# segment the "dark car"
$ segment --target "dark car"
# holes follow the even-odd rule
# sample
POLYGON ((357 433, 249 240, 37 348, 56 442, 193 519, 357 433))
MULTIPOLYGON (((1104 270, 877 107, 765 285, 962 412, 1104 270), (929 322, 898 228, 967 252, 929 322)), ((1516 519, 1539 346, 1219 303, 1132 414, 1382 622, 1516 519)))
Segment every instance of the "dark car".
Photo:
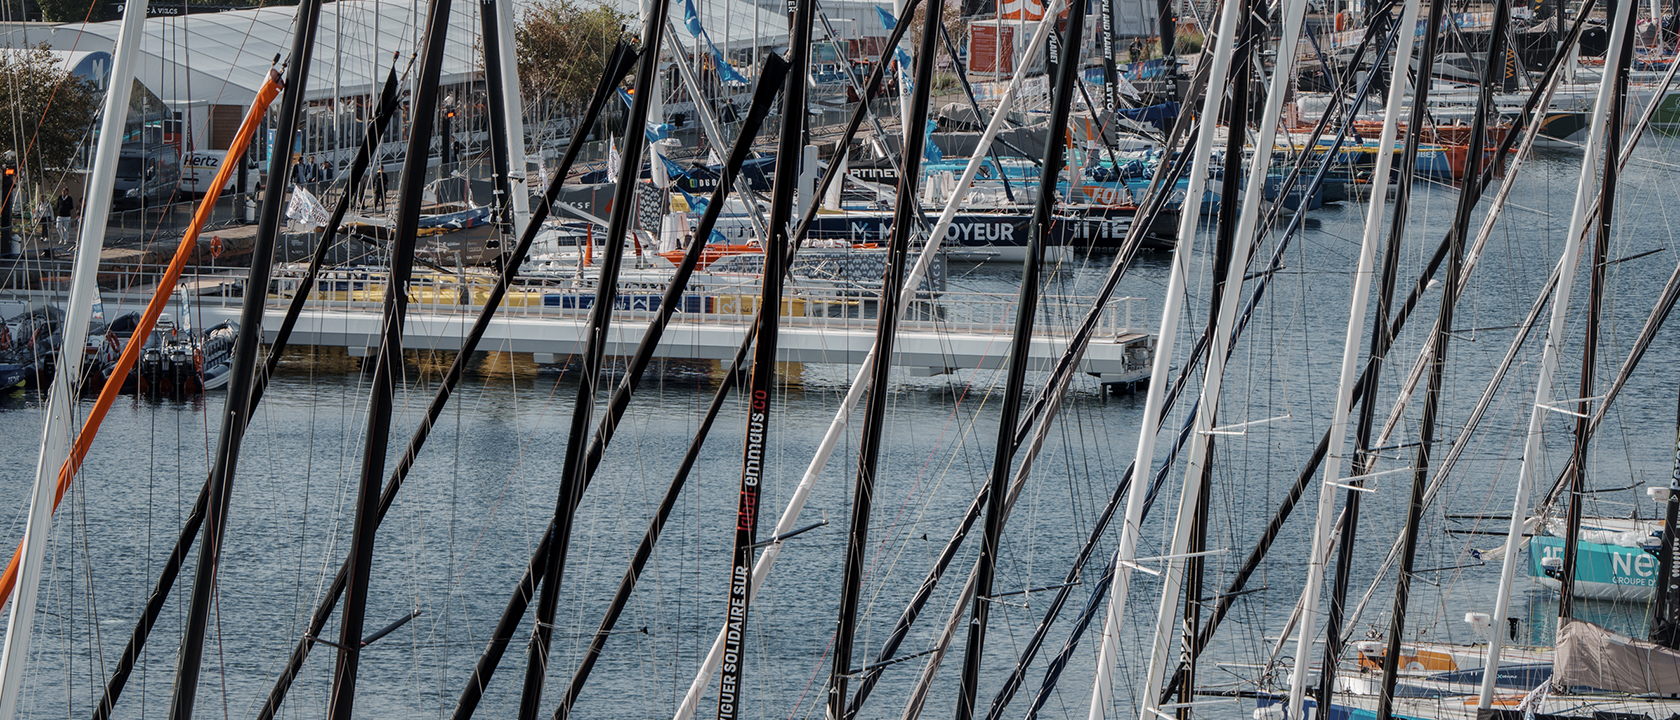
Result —
POLYGON ((180 161, 178 152, 172 147, 128 144, 122 147, 117 164, 113 194, 113 209, 122 210, 164 205, 172 201, 180 183, 180 161))

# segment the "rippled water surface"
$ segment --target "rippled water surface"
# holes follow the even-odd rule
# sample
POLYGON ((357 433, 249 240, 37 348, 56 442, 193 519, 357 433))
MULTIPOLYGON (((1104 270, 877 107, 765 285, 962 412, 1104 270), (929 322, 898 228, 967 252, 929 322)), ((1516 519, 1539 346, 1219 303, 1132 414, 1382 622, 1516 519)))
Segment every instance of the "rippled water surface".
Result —
MULTIPOLYGON (((417 619, 361 651, 356 710, 364 717, 440 717, 449 713, 553 510, 576 386, 569 375, 538 374, 526 359, 495 355, 480 359, 443 416, 379 532, 366 626, 371 631, 418 610, 417 619)), ((240 459, 196 712, 205 717, 252 717, 347 549, 366 420, 367 382, 348 357, 293 355, 263 400, 240 459)), ((224 396, 178 402, 119 399, 56 520, 21 710, 30 718, 89 715, 203 480, 224 396)), ((1352 203, 1315 210, 1281 262, 1229 362, 1217 425, 1252 424, 1215 436, 1205 598, 1221 595, 1328 426, 1364 207, 1352 203)), ((903 607, 991 471, 1003 377, 998 370, 919 377, 895 370, 869 540, 856 666, 872 662, 903 607)), ((722 620, 746 409, 733 397, 704 450, 637 591, 579 699, 578 717, 655 718, 673 714, 722 620)), ((1000 542, 996 597, 980 675, 980 707, 990 703, 1042 615, 1131 460, 1144 403, 1140 395, 1106 395, 1092 378, 1079 377, 1050 430, 1000 542)), ((552 712, 721 377, 710 362, 669 362, 644 384, 580 506, 562 583, 543 712, 552 712)), ((746 717, 819 717, 823 708, 857 454, 855 427, 820 477, 796 526, 830 523, 787 542, 748 619, 742 707, 746 717)), ((1502 532, 1508 515, 1539 356, 1538 334, 1522 350, 1436 502, 1425 512, 1407 638, 1474 641, 1463 614, 1489 610, 1498 572, 1469 553, 1496 545, 1502 532)), ((1459 305, 1443 380, 1435 463, 1457 436, 1561 251, 1580 155, 1551 151, 1529 163, 1459 305)), ((1595 396, 1615 374, 1677 261, 1671 217, 1679 192, 1671 140, 1651 137, 1627 172, 1610 249, 1609 278, 1595 396)), ((1677 351, 1673 329, 1663 330, 1607 417, 1591 454, 1589 514, 1653 514, 1640 485, 1666 483, 1674 456, 1677 351)), ((1261 672, 1305 579, 1316 479, 1199 664, 1198 684, 1211 689, 1276 689, 1285 676, 1261 672)), ((785 365, 773 400, 760 532, 767 538, 855 373, 855 366, 785 365)), ((19 537, 39 445, 41 413, 27 393, 0 404, 0 522, 6 538, 19 537)), ((187 581, 161 615, 115 717, 156 717, 169 709, 187 581)), ((1404 518, 1410 473, 1375 477, 1360 520, 1351 586, 1363 594, 1404 518)), ((1160 594, 1155 577, 1136 573, 1124 626, 1115 704, 1127 704, 1140 687, 1160 594)), ((1105 533, 1005 716, 1021 716, 1098 581, 1118 536, 1118 522, 1105 533)), ((1450 221, 1456 190, 1418 184, 1399 260, 1401 291, 1409 289, 1450 221)), ((1382 373, 1376 421, 1382 427, 1440 304, 1439 286, 1427 289, 1382 373)), ((449 358, 411 355, 398 398, 391 462, 413 430, 449 358)), ((1086 633, 1041 711, 1053 717, 1084 717, 1095 659, 1094 629, 1086 633)), ((289 719, 325 716, 336 651, 318 645, 281 711, 289 719)), ((979 546, 973 535, 898 656, 931 649, 979 546)), ((1188 313, 1176 337, 1175 377, 1208 316, 1210 258, 1205 237, 1189 258, 1188 313)), ((528 616, 479 709, 482 718, 515 716, 531 624, 528 616)), ((1140 556, 1164 555, 1184 473, 1182 458, 1169 471, 1143 528, 1140 556)), ((861 717, 899 717, 926 657, 889 666, 861 717)), ((1134 262, 1119 293, 1147 298, 1147 328, 1157 321, 1171 256, 1151 253, 1134 262)), ((1554 400, 1578 397, 1585 275, 1579 279, 1554 400)), ((1400 415, 1378 470, 1413 466, 1422 393, 1400 415)), ((1112 258, 1093 256, 1057 268, 1048 291, 1089 295, 1112 258)), ((960 631, 925 707, 934 718, 953 713, 964 642, 960 631)), ((1540 475, 1548 486, 1567 463, 1572 418, 1549 418, 1540 475)), ((1012 292, 1017 266, 954 266, 953 286, 1012 292)), ((1519 578, 1530 635, 1543 643, 1556 598, 1519 578)), ((1387 628, 1391 577, 1353 628, 1356 638, 1387 628)), ((1639 608, 1589 605, 1607 621, 1638 629, 1639 608)), ((1177 431, 1201 382, 1199 371, 1165 426, 1177 431)), ((1277 248, 1269 233, 1254 271, 1277 248)), ((709 690, 700 713, 716 713, 709 690)))

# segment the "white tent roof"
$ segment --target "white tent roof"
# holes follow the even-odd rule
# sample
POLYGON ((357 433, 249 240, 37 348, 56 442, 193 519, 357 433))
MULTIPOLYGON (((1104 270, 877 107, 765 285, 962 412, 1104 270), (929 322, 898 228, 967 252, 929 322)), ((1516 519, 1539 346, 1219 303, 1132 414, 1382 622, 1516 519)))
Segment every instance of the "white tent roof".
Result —
MULTIPOLYGON (((288 55, 296 8, 291 6, 147 19, 136 78, 172 107, 191 102, 248 106, 261 86, 274 58, 288 55)), ((313 99, 370 94, 391 65, 394 52, 414 53, 425 21, 426 0, 340 0, 324 4, 306 97, 313 99)), ((694 0, 703 25, 714 42, 727 49, 787 43, 786 16, 747 0, 694 0)), ((0 47, 25 47, 47 42, 57 51, 110 53, 120 29, 120 21, 50 26, 35 25, 0 36, 0 47)), ((474 79, 481 69, 479 45, 481 2, 454 0, 441 82, 445 85, 474 79)), ((683 0, 671 0, 670 16, 683 43, 693 46, 683 22, 683 0)), ((634 17, 640 17, 640 0, 600 0, 634 17)))
MULTIPOLYGON (((147 19, 136 77, 166 103, 204 102, 248 106, 261 85, 275 57, 288 55, 297 7, 280 7, 147 19)), ((350 0, 323 5, 307 94, 312 99, 368 93, 383 80, 396 52, 413 53, 423 28, 426 3, 413 0, 350 0)), ((16 47, 46 42, 59 51, 112 51, 121 21, 28 28, 5 35, 0 45, 16 47)), ((452 19, 441 78, 445 85, 470 79, 478 71, 479 2, 452 2, 452 19)))

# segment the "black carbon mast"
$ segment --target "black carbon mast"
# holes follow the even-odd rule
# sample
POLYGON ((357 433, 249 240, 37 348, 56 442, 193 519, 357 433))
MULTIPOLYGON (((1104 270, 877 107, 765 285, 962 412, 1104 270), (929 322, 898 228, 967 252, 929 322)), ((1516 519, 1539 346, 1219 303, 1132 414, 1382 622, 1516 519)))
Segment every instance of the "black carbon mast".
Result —
POLYGON ((1659 565, 1652 606, 1649 635, 1651 641, 1672 649, 1680 649, 1680 564, 1677 560, 1676 532, 1680 525, 1680 407, 1677 406, 1674 463, 1666 503, 1661 545, 1658 554, 1659 565))
MULTIPOLYGON (((730 629, 723 647, 723 660, 718 676, 717 720, 734 720, 741 715, 740 688, 745 663, 743 651, 750 608, 760 492, 770 433, 771 395, 774 389, 779 320, 782 304, 782 291, 794 244, 791 225, 805 139, 807 88, 816 0, 791 1, 789 66, 782 97, 782 113, 768 230, 770 235, 764 249, 763 280, 755 329, 756 343, 750 370, 747 425, 743 450, 731 566, 726 597, 726 621, 730 629)), ((818 204, 817 197, 798 198, 814 208, 818 204)), ((868 106, 867 95, 859 105, 868 106)))
MULTIPOLYGON (((450 367, 445 373, 424 418, 412 437, 406 450, 381 493, 378 517, 381 521, 391 506, 436 421, 463 375, 466 362, 472 357, 533 239, 536 231, 548 214, 548 199, 558 193, 559 185, 558 181, 550 185, 542 203, 533 212, 533 219, 515 250, 503 266, 474 324, 462 341, 462 345, 450 367)), ((326 626, 346 586, 349 570, 347 561, 334 577, 311 618, 310 627, 294 650, 258 716, 258 720, 272 720, 314 644, 316 635, 326 626)), ((609 60, 609 68, 621 67, 613 63, 627 64, 623 57, 630 50, 621 44, 609 60)), ((574 153, 563 157, 555 177, 564 180, 575 157, 574 153)), ((591 127, 599 109, 595 107, 584 114, 580 128, 591 127)), ((602 104, 609 95, 601 92, 602 104)), ((622 77, 622 71, 612 77, 622 77)))
POLYGON ((486 95, 490 127, 494 193, 494 214, 502 234, 514 233, 512 194, 516 192, 527 192, 522 183, 516 186, 512 178, 503 74, 500 60, 503 52, 515 52, 514 48, 500 48, 498 3, 513 0, 479 0, 478 14, 481 22, 481 37, 486 95))
MULTIPOLYGON (((1604 165, 1590 271, 1588 306, 1576 414, 1570 484, 1570 501, 1568 507, 1559 603, 1559 630, 1573 618, 1573 602, 1583 505, 1585 498, 1586 455, 1591 434, 1590 399, 1594 390, 1609 237, 1612 225, 1619 168, 1616 157, 1621 144, 1626 112, 1626 90, 1634 43, 1632 35, 1638 4, 1627 0, 1611 0, 1606 7, 1607 18, 1619 13, 1627 13, 1622 20, 1624 35, 1619 56, 1606 64, 1605 72, 1614 72, 1610 105, 1603 146, 1604 165)), ((1582 161, 1596 163, 1597 157, 1588 156, 1582 161)))
POLYGON ((644 20, 640 61, 637 68, 633 97, 621 141, 622 152, 594 300, 586 326, 587 334, 581 360, 582 364, 550 534, 550 548, 541 575, 541 585, 518 720, 536 720, 547 672, 549 649, 574 516, 583 494, 582 456, 593 419, 598 385, 602 379, 606 337, 609 327, 626 240, 637 205, 635 198, 640 189, 638 178, 644 148, 648 143, 644 128, 657 91, 658 58, 670 0, 652 0, 644 20))
MULTIPOLYGON (((685 252, 662 299, 657 315, 650 323, 609 406, 607 416, 602 419, 585 457, 585 484, 592 477, 613 434, 654 355, 664 331, 675 311, 706 246, 700 238, 709 238, 744 162, 748 159, 753 143, 780 90, 787 71, 787 63, 772 52, 762 61, 752 102, 742 122, 735 144, 722 167, 722 174, 696 228, 693 240, 685 252)), ((676 482, 669 486, 653 521, 631 560, 630 564, 554 714, 556 720, 569 719, 573 707, 618 620, 629 601, 637 580, 651 557, 659 533, 681 494, 684 483, 676 482)), ((695 457, 689 456, 683 462, 692 463, 695 457)))
POLYGON ((1086 8, 1072 2, 1062 43, 1063 61, 1058 64, 1048 128, 1052 128, 1040 174, 1040 182, 1016 304, 1016 314, 992 468, 988 481, 988 494, 974 597, 972 604, 955 719, 973 720, 997 555, 1004 513, 1006 489, 1016 448, 1016 436, 1039 289, 1039 281, 1045 245, 1051 234, 1058 181, 1064 158, 1064 145, 1060 140, 1061 129, 1067 126, 1071 110, 1073 87, 1079 71, 1079 59, 1086 8))
POLYGON ((353 713, 373 552, 380 517, 380 502, 396 387, 403 365, 402 338, 429 157, 452 0, 430 0, 419 68, 410 109, 410 125, 391 246, 390 268, 385 290, 380 350, 372 373, 368 418, 350 547, 346 564, 348 578, 337 646, 337 662, 328 709, 328 720, 351 720, 353 713))
MULTIPOLYGON (((1429 362, 1427 383, 1421 415, 1419 441, 1411 470, 1412 480, 1407 518, 1402 537, 1402 550, 1382 670, 1382 684, 1378 699, 1378 720, 1392 720, 1394 693, 1400 662, 1400 646, 1405 627, 1413 569, 1437 424, 1446 358, 1453 329, 1454 312, 1459 296, 1466 233, 1452 232, 1446 272, 1442 285, 1441 307, 1433 338, 1433 353, 1429 362)), ((1464 178, 1481 175, 1486 147, 1488 115, 1494 108, 1492 97, 1504 65, 1492 60, 1504 56, 1506 35, 1510 17, 1510 0, 1496 0, 1488 56, 1466 156, 1464 178)), ((1458 196, 1454 228, 1468 228, 1479 197, 1467 182, 1458 196)), ((1329 707, 1330 695, 1321 698, 1321 707, 1329 707)), ((1414 107, 1424 106, 1423 99, 1414 99, 1414 107)), ((1344 531, 1344 537, 1352 533, 1352 522, 1344 531)), ((1362 409, 1369 410, 1376 404, 1368 401, 1362 409)), ((1428 78, 1420 75, 1420 87, 1428 78)), ((1419 133, 1409 131, 1408 140, 1419 133)))
POLYGON ((862 426, 850 524, 843 567, 841 596, 828 693, 828 718, 839 720, 845 715, 848 682, 853 673, 853 649, 862 589, 864 556, 868 546, 868 531, 883 433, 900 299, 911 238, 915 231, 920 170, 928 134, 919 130, 926 125, 937 38, 943 31, 944 0, 925 0, 924 17, 928 19, 919 40, 899 180, 886 270, 877 304, 877 323, 869 390, 862 426))
MULTIPOLYGON (((482 693, 482 689, 494 674, 502 653, 517 627, 537 586, 536 569, 545 564, 553 528, 541 538, 514 593, 506 605, 486 650, 481 656, 453 715, 453 720, 470 718, 482 693)), ((728 367, 672 481, 670 485, 679 489, 684 484, 709 435, 710 429, 736 385, 739 368, 744 367, 756 337, 756 317, 728 367)), ((892 49, 910 27, 900 22, 889 36, 882 55, 864 84, 866 97, 879 87, 892 56, 892 49)), ((857 134, 868 114, 868 106, 859 104, 836 146, 846 147, 857 134)), ((816 202, 808 206, 796 230, 792 235, 792 251, 797 251, 799 243, 809 229, 820 207, 816 202)), ((821 198, 838 177, 841 165, 832 162, 819 181, 814 195, 821 198)), ((655 543, 668 514, 668 508, 665 514, 650 521, 649 538, 655 543)), ((905 12, 911 12, 920 0, 909 0, 905 12)), ((591 449, 592 454, 598 463, 599 450, 591 449)))
MULTIPOLYGON (((202 664, 204 640, 216 582, 218 564, 238 458, 249 417, 260 347, 262 321, 279 224, 279 218, 291 160, 290 153, 271 153, 269 172, 239 321, 241 330, 235 343, 229 386, 214 463, 206 483, 206 506, 202 542, 178 660, 177 671, 169 715, 172 720, 190 720, 193 714, 202 664)), ((285 93, 275 130, 278 137, 290 138, 295 133, 311 63, 321 8, 321 0, 303 0, 298 6, 285 81, 285 93)))

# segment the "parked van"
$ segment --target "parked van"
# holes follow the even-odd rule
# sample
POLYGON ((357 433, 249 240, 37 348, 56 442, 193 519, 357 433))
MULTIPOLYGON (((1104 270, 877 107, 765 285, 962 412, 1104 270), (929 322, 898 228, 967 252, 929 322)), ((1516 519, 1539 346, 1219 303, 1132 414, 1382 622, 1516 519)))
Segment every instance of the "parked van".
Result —
POLYGON ((113 198, 113 210, 122 210, 165 205, 173 201, 180 182, 180 160, 178 151, 170 145, 144 145, 135 143, 122 145, 117 165, 113 198))

